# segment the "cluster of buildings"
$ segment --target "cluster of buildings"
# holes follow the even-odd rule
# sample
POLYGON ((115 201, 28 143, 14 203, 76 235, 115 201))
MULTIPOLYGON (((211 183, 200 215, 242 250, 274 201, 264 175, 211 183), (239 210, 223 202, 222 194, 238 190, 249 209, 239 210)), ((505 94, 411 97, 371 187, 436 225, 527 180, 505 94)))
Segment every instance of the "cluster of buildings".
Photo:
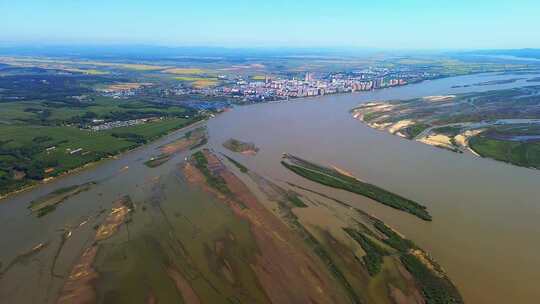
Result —
MULTIPOLYGON (((264 79, 243 77, 239 75, 233 76, 219 75, 220 84, 216 86, 198 88, 183 84, 159 88, 157 91, 159 98, 167 99, 179 97, 185 103, 192 99, 195 106, 201 104, 201 99, 194 96, 210 97, 212 103, 217 101, 246 103, 282 100, 286 99, 363 91, 368 91, 391 87, 407 85, 408 84, 438 77, 438 75, 420 70, 409 70, 402 68, 370 67, 362 70, 349 72, 321 73, 316 74, 311 72, 306 73, 300 77, 291 77, 265 76, 264 79)), ((114 98, 122 98, 140 94, 149 94, 150 92, 144 90, 146 86, 132 87, 125 85, 103 93, 114 98)))
POLYGON ((102 95, 108 97, 110 97, 114 99, 125 99, 131 97, 133 97, 137 95, 137 92, 134 90, 121 90, 123 91, 107 92, 102 92, 102 95))
POLYGON ((305 97, 362 91, 367 91, 397 86, 402 86, 409 83, 437 77, 437 75, 421 72, 412 72, 393 70, 382 68, 372 68, 361 71, 346 73, 332 73, 317 77, 312 73, 307 73, 301 78, 286 78, 266 76, 264 80, 254 80, 239 78, 226 82, 222 85, 212 88, 196 89, 183 87, 166 92, 172 95, 188 94, 193 95, 199 94, 205 96, 220 97, 227 99, 235 99, 244 102, 260 102, 305 97))
POLYGON ((123 121, 102 122, 104 121, 102 120, 93 120, 93 123, 99 123, 91 126, 88 128, 92 131, 100 131, 112 129, 116 128, 132 126, 146 123, 162 119, 164 118, 153 117, 151 118, 145 118, 123 121))
POLYGON ((331 74, 317 80, 312 73, 307 73, 303 79, 287 79, 266 77, 265 81, 249 81, 241 80, 231 85, 226 85, 213 89, 211 93, 214 96, 219 96, 239 98, 245 101, 252 101, 256 102, 261 101, 277 100, 293 98, 305 97, 361 91, 368 91, 382 88, 405 85, 409 82, 409 78, 403 78, 398 75, 383 76, 367 78, 364 74, 359 75, 331 74))
POLYGON ((111 97, 115 99, 123 99, 136 96, 145 91, 148 87, 152 87, 154 85, 151 83, 145 83, 130 82, 126 83, 119 83, 111 85, 103 89, 99 90, 103 96, 111 97))

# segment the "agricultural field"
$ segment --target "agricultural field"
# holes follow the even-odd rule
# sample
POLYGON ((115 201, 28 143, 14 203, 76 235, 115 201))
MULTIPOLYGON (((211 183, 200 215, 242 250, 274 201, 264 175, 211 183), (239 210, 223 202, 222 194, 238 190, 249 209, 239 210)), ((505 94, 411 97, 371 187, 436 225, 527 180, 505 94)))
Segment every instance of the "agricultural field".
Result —
POLYGON ((152 104, 141 101, 116 101, 106 97, 96 96, 87 102, 75 105, 68 103, 51 102, 44 100, 40 100, 9 102, 5 102, 1 104, 3 108, 2 117, 2 123, 7 124, 26 123, 43 125, 82 124, 89 123, 94 120, 123 120, 152 117, 162 117, 189 116, 194 114, 184 107, 152 104))
POLYGON ((34 67, 48 69, 55 69, 68 71, 73 70, 77 70, 77 67, 82 67, 85 69, 79 69, 83 71, 97 71, 100 73, 108 73, 101 70, 95 70, 91 68, 106 69, 119 69, 139 71, 151 71, 167 69, 169 67, 151 64, 129 63, 108 62, 104 61, 80 60, 64 60, 56 58, 49 58, 17 57, 9 57, 0 57, 0 63, 8 64, 12 66, 21 67, 34 67))
POLYGON ((172 69, 167 69, 162 72, 166 73, 180 75, 195 75, 204 74, 208 72, 206 70, 198 68, 170 68, 172 69))
POLYGON ((203 88, 215 86, 219 84, 219 80, 215 77, 200 77, 190 76, 186 76, 184 77, 175 77, 174 79, 178 80, 178 81, 190 83, 193 87, 198 88, 203 88))
MULTIPOLYGON (((116 79, 87 75, 66 75, 59 73, 49 73, 43 74, 22 70, 19 74, 0 77, 0 104, 1 108, 0 125, 0 194, 5 194, 35 183, 48 179, 111 156, 156 139, 174 130, 181 128, 201 119, 195 110, 182 106, 150 102, 140 98, 116 99, 100 95, 94 88, 99 87, 115 87, 116 79)), ((126 81, 116 85, 127 86, 126 81)), ((134 83, 128 83, 131 89, 134 83)))
POLYGON ((63 126, 37 126, 4 125, 0 126, 0 189, 3 194, 16 190, 26 185, 50 178, 99 160, 112 156, 158 138, 172 131, 193 123, 197 119, 171 118, 157 122, 100 132, 94 132, 73 127, 63 126))

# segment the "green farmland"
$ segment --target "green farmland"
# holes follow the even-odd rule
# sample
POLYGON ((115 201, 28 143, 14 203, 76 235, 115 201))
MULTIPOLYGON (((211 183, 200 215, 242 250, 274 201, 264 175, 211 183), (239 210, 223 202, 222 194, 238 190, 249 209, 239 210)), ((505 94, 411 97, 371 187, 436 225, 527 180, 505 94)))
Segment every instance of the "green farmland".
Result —
POLYGON ((48 177, 53 177, 68 171, 119 153, 158 138, 172 131, 189 125, 198 119, 171 118, 161 121, 129 127, 120 128, 99 132, 94 132, 66 126, 39 126, 5 125, 0 127, 0 193, 7 193, 48 177))

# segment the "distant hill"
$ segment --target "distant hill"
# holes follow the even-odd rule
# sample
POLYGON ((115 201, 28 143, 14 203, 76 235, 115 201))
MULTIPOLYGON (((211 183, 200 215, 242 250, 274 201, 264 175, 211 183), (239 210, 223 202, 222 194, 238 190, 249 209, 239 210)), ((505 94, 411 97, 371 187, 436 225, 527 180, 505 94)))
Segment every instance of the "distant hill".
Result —
POLYGON ((111 59, 132 60, 174 60, 178 61, 187 60, 191 61, 195 60, 202 61, 224 58, 228 59, 251 58, 299 57, 315 58, 338 57, 346 56, 351 57, 362 57, 371 55, 381 51, 368 48, 280 48, 263 47, 243 48, 213 47, 176 47, 141 45, 27 45, 5 45, 0 44, 0 56, 37 56, 92 59, 105 60, 111 59))
POLYGON ((512 56, 524 58, 529 58, 540 59, 540 49, 537 49, 527 48, 525 49, 520 49, 498 50, 486 50, 470 52, 470 54, 485 55, 493 55, 508 56, 512 56))

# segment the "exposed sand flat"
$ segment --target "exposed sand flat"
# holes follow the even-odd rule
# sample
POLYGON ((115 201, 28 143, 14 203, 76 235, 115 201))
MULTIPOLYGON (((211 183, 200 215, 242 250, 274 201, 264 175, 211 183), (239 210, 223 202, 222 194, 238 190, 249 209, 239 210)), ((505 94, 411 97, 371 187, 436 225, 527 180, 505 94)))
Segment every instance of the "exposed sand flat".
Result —
POLYGON ((367 107, 375 106, 383 104, 380 102, 367 102, 369 103, 365 103, 364 106, 367 107))
POLYGON ((416 122, 412 120, 402 120, 394 124, 390 127, 388 131, 392 134, 394 134, 399 131, 407 127, 415 124, 416 122))
POLYGON ((394 134, 403 138, 407 138, 408 137, 404 134, 398 131, 399 132, 397 132, 394 134))
POLYGON ((249 150, 241 152, 241 154, 251 156, 253 156, 257 154, 257 151, 253 150, 249 150))
POLYGON ((467 148, 469 152, 470 152, 476 156, 481 157, 477 152, 472 149, 472 148, 469 147, 467 148))
POLYGON ((190 136, 185 136, 172 142, 166 144, 160 147, 161 154, 171 155, 176 153, 183 152, 205 139, 207 135, 205 130, 203 126, 202 128, 198 128, 193 130, 190 136))
POLYGON ((431 260, 426 256, 426 253, 421 250, 414 250, 410 252, 416 257, 425 265, 437 275, 440 277, 444 277, 444 273, 441 273, 438 268, 439 267, 435 267, 435 266, 431 260))
POLYGON ((427 96, 423 98, 425 100, 431 102, 444 102, 453 100, 456 96, 457 95, 436 95, 434 96, 427 96))
POLYGON ((359 111, 355 111, 353 115, 353 118, 360 120, 363 120, 364 114, 359 111))
POLYGON ((394 105, 386 103, 368 103, 353 109, 352 112, 353 116, 359 117, 361 115, 363 116, 364 114, 371 113, 375 113, 389 111, 393 109, 394 105))
POLYGON ((388 128, 388 127, 392 125, 392 123, 369 123, 368 125, 373 128, 380 130, 387 130, 388 128))
POLYGON ((124 221, 126 217, 130 210, 127 206, 120 206, 118 207, 113 207, 112 211, 106 219, 104 223, 98 228, 95 239, 96 241, 100 241, 108 238, 112 236, 117 231, 119 227, 124 221))
POLYGON ((160 148, 161 152, 165 154, 171 155, 172 154, 181 152, 186 150, 191 146, 197 142, 193 139, 189 139, 183 138, 182 139, 166 145, 160 148))
POLYGON ((357 179, 354 175, 347 171, 336 166, 333 166, 332 164, 331 168, 335 170, 341 174, 352 178, 357 179))
POLYGON ((443 147, 451 149, 455 149, 451 141, 450 137, 441 134, 437 134, 435 135, 429 135, 425 137, 418 139, 418 141, 429 145, 443 147))
POLYGON ((378 103, 371 107, 370 106, 370 110, 379 110, 377 111, 384 110, 388 110, 394 107, 393 106, 393 105, 386 103, 378 103))
POLYGON ((97 296, 93 286, 93 281, 98 278, 98 274, 92 266, 98 251, 98 246, 92 246, 84 251, 79 260, 70 273, 69 277, 65 283, 60 296, 57 301, 58 304, 77 303, 95 303, 97 296))
MULTIPOLYGON (((125 204, 125 200, 129 199, 125 197, 114 202, 113 207, 111 212, 99 227, 94 238, 96 243, 90 247, 86 249, 80 257, 78 261, 73 267, 71 272, 68 278, 65 282, 62 290, 57 301, 58 304, 71 303, 96 303, 97 297, 94 286, 94 281, 98 278, 98 274, 93 266, 99 247, 98 242, 110 237, 117 231, 119 226, 123 223, 126 216, 129 212, 129 208, 125 204)), ((68 237, 72 234, 69 232, 68 237)))
POLYGON ((467 145, 467 139, 465 135, 464 134, 460 134, 456 136, 455 135, 454 139, 457 144, 462 147, 466 147, 467 145))
POLYGON ((484 129, 478 129, 476 130, 468 130, 454 137, 455 142, 461 147, 467 150, 477 156, 481 156, 480 155, 470 148, 469 143, 470 138, 478 135, 484 131, 484 129))

